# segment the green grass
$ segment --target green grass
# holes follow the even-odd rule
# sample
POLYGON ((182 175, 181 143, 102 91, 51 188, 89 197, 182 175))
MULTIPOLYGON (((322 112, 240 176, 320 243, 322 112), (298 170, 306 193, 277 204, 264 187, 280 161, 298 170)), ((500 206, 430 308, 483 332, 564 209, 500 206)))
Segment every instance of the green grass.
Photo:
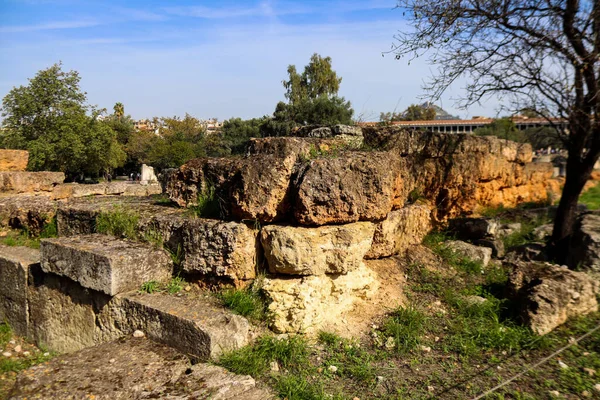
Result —
POLYGON ((426 317, 424 313, 411 306, 407 307, 400 307, 393 311, 383 324, 383 331, 385 338, 392 337, 394 341, 396 351, 403 353, 415 349, 421 342, 421 338, 425 331, 426 317))
POLYGON ((219 360, 218 364, 237 374, 252 375, 250 376, 257 377, 267 372, 270 368, 270 362, 277 362, 280 368, 284 368, 290 370, 300 371, 308 367, 308 359, 309 349, 305 338, 298 336, 282 339, 271 336, 264 336, 257 339, 253 345, 249 346, 223 354, 219 360))
POLYGON ((600 209, 600 183, 599 183, 589 189, 581 195, 579 199, 579 203, 584 204, 591 210, 596 210, 600 209))
POLYGON ((168 282, 148 281, 143 283, 140 288, 139 292, 149 294, 165 292, 169 294, 176 294, 182 291, 187 282, 182 278, 177 276, 171 278, 168 282))
POLYGON ((129 210, 120 205, 114 205, 111 211, 102 211, 96 218, 96 232, 115 236, 121 238, 138 239, 138 225, 140 217, 138 213, 132 210, 129 210))
POLYGON ((198 194, 196 204, 189 207, 196 216, 206 218, 217 218, 221 217, 221 209, 219 199, 214 186, 209 183, 202 189, 201 193, 198 194))
POLYGON ((27 358, 0 358, 0 373, 14 372, 18 372, 29 368, 35 365, 42 363, 51 359, 54 355, 49 353, 45 356, 43 355, 47 353, 40 352, 35 356, 27 358))
POLYGON ((7 323, 0 323, 0 347, 4 347, 10 340, 12 336, 12 331, 10 327, 7 323))
POLYGON ((20 231, 9 231, 5 237, 0 238, 0 243, 4 245, 12 247, 17 246, 23 246, 38 249, 40 248, 40 241, 38 237, 34 237, 30 235, 28 231, 24 230, 20 231))
POLYGON ((259 291, 250 288, 246 289, 227 289, 217 294, 218 298, 224 306, 232 310, 234 313, 257 320, 261 320, 264 319, 266 311, 265 303, 261 297, 259 291))

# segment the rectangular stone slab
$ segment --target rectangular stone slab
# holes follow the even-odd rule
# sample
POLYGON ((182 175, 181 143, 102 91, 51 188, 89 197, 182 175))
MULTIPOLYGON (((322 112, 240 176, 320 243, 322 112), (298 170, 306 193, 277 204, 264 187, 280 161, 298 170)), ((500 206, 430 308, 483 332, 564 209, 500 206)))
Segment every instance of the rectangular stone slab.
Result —
POLYGON ((100 291, 112 296, 116 294, 139 289, 144 282, 155 280, 162 281, 171 277, 172 271, 172 262, 169 255, 163 250, 148 244, 118 239, 104 235, 93 234, 73 237, 41 240, 41 264, 43 272, 58 274, 69 278, 77 282, 86 288, 100 291))
POLYGON ((223 352, 233 350, 249 344, 250 326, 246 319, 232 313, 216 303, 214 298, 205 293, 194 291, 190 293, 182 293, 178 296, 161 293, 145 294, 138 292, 124 294, 114 297, 98 317, 98 329, 108 338, 131 334, 135 330, 142 330, 148 337, 171 346, 184 353, 202 361, 215 358, 223 352))
POLYGON ((27 290, 30 268, 39 265, 40 255, 39 250, 25 247, 11 247, 0 245, 0 322, 7 321, 15 333, 22 336, 26 336, 28 331, 29 312, 27 298, 27 290))

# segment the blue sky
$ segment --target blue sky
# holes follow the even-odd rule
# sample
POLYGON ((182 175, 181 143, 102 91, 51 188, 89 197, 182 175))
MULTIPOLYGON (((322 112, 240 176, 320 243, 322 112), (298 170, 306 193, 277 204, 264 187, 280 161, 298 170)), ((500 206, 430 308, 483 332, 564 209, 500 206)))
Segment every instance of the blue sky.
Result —
MULTIPOLYGON (((356 113, 365 120, 377 120, 381 111, 402 110, 412 103, 419 102, 423 82, 435 68, 422 59, 408 64, 406 60, 395 60, 392 54, 381 57, 392 46, 394 33, 408 27, 401 11, 394 8, 395 0, 299 1, 264 0, 260 1, 144 1, 0 0, 0 96, 4 96, 12 87, 22 85, 39 70, 62 60, 64 69, 80 71, 82 89, 87 91, 89 103, 111 110, 115 102, 123 102, 127 113, 136 118, 159 116, 183 116, 186 112, 200 118, 257 117, 272 113, 277 102, 284 99, 281 81, 286 78, 286 68, 291 63, 302 69, 314 52, 332 57, 334 68, 343 79, 339 93, 352 102, 356 113)), ((466 110, 457 110, 453 100, 461 91, 460 82, 437 104, 464 118, 476 115, 496 116, 497 102, 493 100, 466 110)))

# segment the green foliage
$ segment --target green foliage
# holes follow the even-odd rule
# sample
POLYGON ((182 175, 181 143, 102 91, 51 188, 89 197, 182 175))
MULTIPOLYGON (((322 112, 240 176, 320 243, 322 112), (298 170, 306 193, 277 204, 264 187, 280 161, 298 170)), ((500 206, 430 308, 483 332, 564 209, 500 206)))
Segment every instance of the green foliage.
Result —
POLYGON ((12 336, 12 330, 8 324, 9 323, 0 323, 0 347, 4 347, 10 340, 12 336))
POLYGON ((522 131, 517 129, 511 118, 501 118, 495 120, 488 126, 477 129, 474 133, 479 136, 495 136, 499 138, 513 141, 519 143, 530 143, 534 149, 545 148, 549 146, 556 148, 562 148, 563 144, 558 135, 556 129, 546 127, 530 128, 522 131))
POLYGON ((415 188, 408 194, 408 198, 407 200, 409 204, 413 204, 417 202, 419 200, 424 198, 426 196, 424 196, 421 188, 415 188))
POLYGON ((184 279, 178 276, 171 278, 167 284, 166 285, 165 290, 170 294, 176 294, 180 292, 183 288, 185 281, 184 279))
POLYGON ((140 292, 150 294, 156 293, 161 291, 160 288, 160 283, 156 281, 152 280, 153 281, 148 281, 143 283, 140 288, 140 292))
POLYGON ((301 370, 308 365, 308 346, 306 340, 300 336, 296 336, 285 339, 280 339, 270 336, 262 336, 253 345, 249 346, 223 354, 218 362, 222 366, 235 373, 249 375, 257 377, 268 371, 271 362, 276 361, 280 366, 289 370, 301 370))
POLYGON ((325 331, 320 331, 318 334, 318 338, 319 342, 326 345, 330 347, 336 347, 341 343, 343 342, 343 339, 338 335, 337 334, 325 331))
POLYGON ((247 289, 226 289, 218 294, 217 296, 223 305, 238 314, 256 320, 260 320, 264 319, 266 310, 265 304, 258 291, 259 290, 247 289))
POLYGON ((350 103, 343 98, 337 96, 341 80, 331 68, 331 58, 327 57, 323 58, 315 53, 302 73, 298 73, 295 66, 289 65, 288 70, 289 80, 283 82, 286 92, 285 96, 289 103, 279 102, 276 107, 272 119, 266 119, 261 126, 261 132, 263 136, 289 136, 295 127, 314 124, 319 125, 352 124, 353 110, 350 103))
POLYGON ((44 223, 44 224, 40 233, 39 237, 42 238, 53 238, 58 237, 57 219, 55 215, 49 222, 44 223))
POLYGON ((209 183, 203 187, 201 193, 199 193, 197 199, 196 204, 190 207, 194 214, 199 217, 210 218, 219 218, 221 215, 221 209, 219 199, 216 193, 216 188, 211 184, 209 183))
POLYGON ((135 133, 134 122, 130 116, 122 116, 118 117, 115 113, 115 115, 111 115, 104 119, 102 122, 110 127, 116 133, 116 137, 119 143, 126 146, 130 139, 135 133))
POLYGON ((96 224, 95 228, 97 233, 107 234, 122 238, 136 239, 138 236, 139 213, 126 209, 120 205, 114 205, 112 210, 108 211, 103 211, 98 214, 96 218, 96 224))
POLYGON ((422 105, 412 104, 402 113, 402 120, 407 121, 432 120, 434 120, 436 116, 436 110, 431 106, 426 106, 422 105))
POLYGON ((391 313, 391 315, 384 321, 383 328, 386 337, 393 337, 395 342, 397 351, 402 352, 410 351, 418 346, 421 341, 421 336, 425 333, 426 316, 420 311, 413 307, 399 307, 391 313))
POLYGON ((35 357, 22 358, 4 358, 0 359, 0 373, 14 372, 18 372, 29 368, 33 366, 47 361, 51 359, 54 355, 52 354, 44 355, 45 353, 39 353, 35 357))
POLYGON ((596 185, 592 187, 585 192, 580 196, 579 202, 586 205, 589 209, 594 210, 600 209, 600 184, 596 184, 596 185))
POLYGON ((3 130, 0 134, 0 146, 9 148, 26 149, 30 152, 28 169, 36 171, 43 170, 65 172, 68 178, 72 178, 82 173, 96 176, 106 169, 122 166, 126 156, 117 139, 117 135, 110 126, 96 119, 97 114, 93 108, 86 104, 86 97, 79 87, 80 77, 76 71, 63 72, 59 63, 49 68, 38 72, 34 78, 30 79, 28 85, 13 88, 4 98, 2 103, 3 130))
POLYGON ((258 138, 262 137, 261 129, 262 125, 266 123, 267 118, 255 118, 248 120, 243 120, 240 118, 231 118, 231 119, 224 121, 221 131, 221 136, 223 141, 230 150, 232 154, 243 154, 250 138, 258 138))

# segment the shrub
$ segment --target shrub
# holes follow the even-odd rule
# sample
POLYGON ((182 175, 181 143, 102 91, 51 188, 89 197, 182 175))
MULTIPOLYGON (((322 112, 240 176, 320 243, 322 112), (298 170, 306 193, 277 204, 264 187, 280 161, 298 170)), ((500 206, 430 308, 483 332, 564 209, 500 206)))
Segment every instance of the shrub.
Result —
POLYGON ((138 233, 137 229, 139 221, 139 214, 133 211, 124 209, 121 205, 115 205, 111 211, 102 211, 96 218, 96 232, 104 234, 109 234, 121 238, 137 239, 138 233))
POLYGON ((194 213, 197 217, 215 218, 219 218, 221 215, 221 210, 218 196, 217 196, 215 188, 212 184, 208 183, 202 190, 198 195, 196 205, 189 207, 194 213))

